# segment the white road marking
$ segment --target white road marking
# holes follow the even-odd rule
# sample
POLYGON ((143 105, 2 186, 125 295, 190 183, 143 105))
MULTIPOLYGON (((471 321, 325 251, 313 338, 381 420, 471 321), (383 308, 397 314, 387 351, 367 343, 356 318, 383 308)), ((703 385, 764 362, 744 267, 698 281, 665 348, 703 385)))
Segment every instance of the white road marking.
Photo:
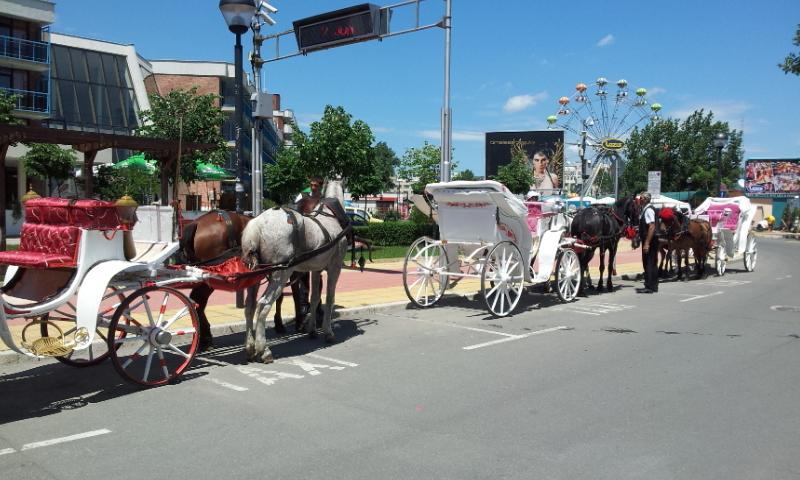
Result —
POLYGON ((394 315, 390 315, 381 313, 376 313, 376 315, 384 316, 397 319, 409 320, 421 323, 440 325, 452 328, 461 329, 486 333, 509 337, 516 337, 516 335, 485 329, 465 326, 449 323, 432 322, 428 320, 394 315))
POLYGON ((595 316, 623 311, 635 308, 637 307, 633 305, 606 303, 583 303, 569 304, 553 308, 550 310, 565 311, 595 316))
POLYGON ((305 378, 301 375, 292 374, 271 370, 262 369, 251 366, 240 366, 236 369, 241 373, 254 379, 266 385, 272 385, 276 382, 284 378, 297 379, 305 378), (261 373, 272 375, 275 376, 262 376, 261 373))
POLYGON ((559 327, 554 327, 518 335, 513 335, 507 338, 499 339, 491 341, 473 345, 463 347, 463 350, 473 350, 475 349, 521 339, 531 336, 538 335, 555 331, 567 329, 569 327, 563 326, 557 326, 559 327))
POLYGON ((0 455, 10 454, 11 453, 15 453, 16 451, 15 449, 11 448, 6 448, 4 449, 0 449, 0 455))
POLYGON ((716 279, 706 280, 694 283, 701 285, 705 285, 723 287, 731 287, 744 285, 752 283, 752 281, 746 280, 729 280, 718 278, 716 279))
POLYGON ((679 301, 682 303, 700 299, 718 295, 725 293, 721 291, 719 291, 708 294, 692 296, 692 297, 685 299, 679 301))
POLYGON ((64 443, 111 433, 111 431, 107 429, 101 429, 82 433, 53 439, 25 444, 21 449, 22 451, 64 443))
POLYGON ((247 391, 250 389, 243 387, 226 382, 219 380, 215 378, 209 378, 208 376, 204 376, 203 379, 220 386, 226 388, 239 392, 247 391))
POLYGON ((358 364, 341 360, 336 359, 315 354, 307 354, 307 356, 334 363, 350 367, 357 367, 358 364))
POLYGON ((317 364, 309 362, 301 358, 292 358, 294 359, 284 360, 275 363, 300 367, 303 371, 311 376, 314 376, 322 374, 318 369, 342 370, 346 367, 340 366, 333 366, 322 364, 317 364))

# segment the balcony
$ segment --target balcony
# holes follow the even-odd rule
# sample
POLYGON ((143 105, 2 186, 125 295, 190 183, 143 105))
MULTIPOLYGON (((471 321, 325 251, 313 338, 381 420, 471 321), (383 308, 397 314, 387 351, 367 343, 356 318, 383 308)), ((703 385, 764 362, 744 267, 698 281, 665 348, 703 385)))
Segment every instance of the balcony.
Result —
POLYGON ((42 92, 13 89, 1 88, 6 94, 14 96, 15 105, 14 112, 15 116, 31 119, 43 119, 49 117, 49 96, 47 92, 42 92))
POLYGON ((50 44, 46 42, 35 41, 6 36, 0 36, 0 66, 5 67, 24 70, 42 72, 47 71, 50 66, 50 44))

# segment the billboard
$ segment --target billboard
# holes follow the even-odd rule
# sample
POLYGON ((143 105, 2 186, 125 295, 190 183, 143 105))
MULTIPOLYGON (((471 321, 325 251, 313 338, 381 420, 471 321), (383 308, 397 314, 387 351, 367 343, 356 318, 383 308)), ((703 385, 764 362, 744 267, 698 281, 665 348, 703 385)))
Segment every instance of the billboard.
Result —
POLYGON ((499 132, 486 132, 486 145, 485 168, 486 177, 490 179, 497 174, 498 168, 511 162, 513 152, 518 151, 524 154, 529 166, 533 172, 534 184, 530 187, 544 195, 558 192, 563 188, 564 168, 564 131, 549 130, 545 131, 499 132))
POLYGON ((745 163, 745 195, 755 197, 792 197, 800 194, 800 159, 751 159, 745 163))

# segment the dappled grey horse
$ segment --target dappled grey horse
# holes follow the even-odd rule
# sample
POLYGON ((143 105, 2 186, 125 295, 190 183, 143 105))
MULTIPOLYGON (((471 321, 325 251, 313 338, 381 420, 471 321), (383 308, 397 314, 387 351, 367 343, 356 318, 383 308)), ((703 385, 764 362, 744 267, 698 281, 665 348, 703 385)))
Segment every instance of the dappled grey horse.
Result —
POLYGON ((335 291, 346 251, 348 227, 343 226, 335 211, 343 208, 343 189, 340 181, 328 181, 325 186, 322 203, 309 215, 302 215, 294 210, 278 208, 269 209, 249 222, 242 235, 242 259, 251 269, 261 265, 283 265, 270 274, 267 288, 256 304, 255 297, 248 296, 245 309, 246 325, 245 353, 248 360, 269 363, 273 361, 272 354, 266 344, 265 321, 273 304, 280 295, 292 272, 311 272, 311 290, 310 309, 312 314, 307 316, 304 330, 312 337, 316 336, 317 306, 321 298, 320 283, 321 271, 327 272, 326 306, 322 328, 327 342, 335 341, 331 323, 335 302, 335 291), (253 320, 254 315, 256 319, 254 329, 253 320))

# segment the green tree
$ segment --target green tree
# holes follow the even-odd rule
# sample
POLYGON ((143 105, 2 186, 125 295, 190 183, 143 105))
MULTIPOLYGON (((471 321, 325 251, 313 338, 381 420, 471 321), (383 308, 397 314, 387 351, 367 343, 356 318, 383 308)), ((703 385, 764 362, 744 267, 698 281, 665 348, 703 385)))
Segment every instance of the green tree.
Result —
POLYGON ((453 181, 454 180, 473 181, 476 180, 476 175, 470 169, 466 169, 465 170, 455 173, 457 174, 453 177, 453 181))
POLYGON ((16 125, 22 123, 21 120, 13 116, 13 112, 16 106, 17 95, 11 95, 0 89, 0 124, 16 125))
POLYGON ((114 201, 125 195, 130 195, 140 204, 145 204, 152 201, 153 195, 159 191, 159 181, 156 175, 143 170, 134 166, 120 168, 107 164, 98 166, 94 189, 97 196, 103 200, 114 201))
POLYGON ((621 176, 623 192, 630 195, 647 189, 647 171, 660 170, 662 174, 662 191, 680 191, 688 189, 687 179, 691 177, 693 187, 716 191, 717 165, 716 150, 713 146, 713 136, 720 132, 728 134, 728 144, 722 153, 722 177, 723 183, 730 185, 735 183, 740 175, 743 156, 742 147, 742 131, 731 130, 727 122, 715 121, 713 112, 705 113, 702 109, 694 112, 682 122, 676 119, 666 119, 633 131, 626 145, 627 162, 621 176))
POLYGON ((269 199, 279 205, 291 202, 298 193, 307 186, 309 173, 306 169, 301 159, 301 152, 305 147, 307 136, 294 124, 293 145, 280 147, 276 155, 276 161, 272 164, 264 165, 264 185, 269 199))
MULTIPOLYGON (((421 148, 411 148, 407 149, 401 160, 398 170, 398 176, 407 181, 415 181, 412 185, 412 192, 420 194, 428 183, 434 183, 439 181, 440 162, 441 158, 440 147, 430 144, 426 141, 421 148)), ((451 159, 451 170, 455 170, 458 164, 451 159)))
MULTIPOLYGON (((224 163, 228 153, 225 141, 221 130, 225 117, 218 105, 219 96, 211 94, 198 95, 196 87, 188 91, 179 89, 171 91, 165 96, 154 94, 150 95, 151 109, 141 112, 142 126, 135 132, 139 136, 183 141, 215 144, 217 148, 208 152, 197 152, 191 155, 181 155, 180 178, 187 183, 197 180, 196 162, 201 161, 220 166, 224 163)), ((152 154, 159 162, 160 169, 166 167, 166 173, 172 181, 175 177, 174 163, 164 163, 169 159, 162 155, 152 154)))
POLYGON ((54 144, 41 144, 36 143, 28 145, 30 149, 22 157, 27 175, 45 181, 49 191, 47 195, 58 194, 62 182, 69 178, 74 178, 76 155, 73 150, 65 150, 54 144))
MULTIPOLYGON (((778 64, 779 69, 780 68, 787 74, 791 73, 796 75, 800 75, 800 52, 796 53, 790 52, 786 57, 782 63, 778 64)), ((793 41, 793 45, 800 47, 800 24, 798 24, 793 41)))
POLYGON ((374 140, 371 130, 367 124, 360 120, 353 121, 352 116, 341 107, 335 107, 327 105, 321 120, 312 123, 305 143, 300 149, 300 159, 309 174, 314 174, 329 178, 341 177, 349 181, 359 182, 360 178, 371 175, 373 156, 371 146, 374 140))
POLYGON ((513 193, 518 194, 526 194, 530 189, 530 187, 534 182, 532 171, 528 164, 526 154, 521 146, 516 146, 512 149, 511 156, 511 162, 498 168, 498 174, 492 178, 504 185, 513 193))
POLYGON ((367 171, 351 179, 348 183, 348 188, 352 195, 356 198, 368 195, 375 195, 380 193, 393 187, 392 178, 394 174, 395 167, 399 164, 399 160, 393 150, 384 142, 379 142, 372 148, 370 153, 371 159, 371 168, 367 171))

